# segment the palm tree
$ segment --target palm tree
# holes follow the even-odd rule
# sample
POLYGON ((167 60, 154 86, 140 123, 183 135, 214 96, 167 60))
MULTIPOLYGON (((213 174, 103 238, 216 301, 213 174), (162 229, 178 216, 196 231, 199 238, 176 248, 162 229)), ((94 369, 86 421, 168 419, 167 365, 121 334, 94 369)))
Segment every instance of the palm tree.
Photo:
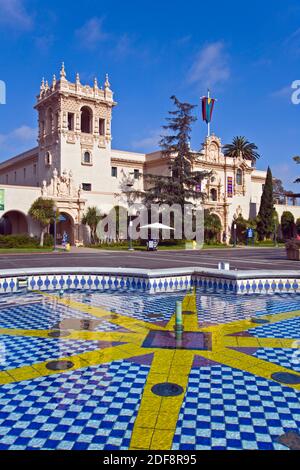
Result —
POLYGON ((98 224, 102 218, 103 217, 97 208, 97 207, 93 206, 95 207, 88 207, 86 212, 82 219, 82 223, 89 226, 91 231, 91 240, 92 244, 95 244, 98 240, 97 231, 96 233, 98 224))
POLYGON ((41 227, 40 241, 40 245, 42 248, 44 241, 44 236, 47 231, 49 224, 53 221, 55 216, 54 213, 54 201, 51 199, 45 199, 40 197, 34 201, 29 210, 28 214, 35 220, 39 223, 41 227))
POLYGON ((224 154, 226 157, 237 158, 241 155, 244 160, 249 160, 254 164, 260 156, 257 150, 257 146, 253 143, 249 143, 244 136, 237 136, 233 138, 232 144, 225 144, 223 148, 224 150, 224 154))

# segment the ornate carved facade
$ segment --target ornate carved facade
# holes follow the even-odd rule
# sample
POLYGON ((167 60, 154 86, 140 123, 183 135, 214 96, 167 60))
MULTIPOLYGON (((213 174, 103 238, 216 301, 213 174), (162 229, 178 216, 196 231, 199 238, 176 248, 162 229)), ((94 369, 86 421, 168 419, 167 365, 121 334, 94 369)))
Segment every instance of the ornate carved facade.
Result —
MULTIPOLYGON (((54 75, 50 86, 47 81, 42 80, 35 108, 38 113, 38 147, 0 164, 0 184, 7 184, 6 192, 13 188, 22 188, 24 207, 20 209, 26 218, 30 206, 37 194, 54 199, 60 213, 68 215, 73 233, 73 240, 82 238, 80 227, 83 214, 88 206, 96 206, 104 213, 108 213, 111 208, 119 202, 115 195, 119 192, 121 179, 126 175, 149 173, 170 175, 170 164, 159 151, 146 154, 111 149, 112 136, 111 131, 112 109, 116 105, 107 74, 102 88, 95 77, 92 86, 82 84, 78 73, 74 82, 68 81, 63 63, 58 80, 54 75)), ((220 218, 222 225, 221 239, 228 240, 232 221, 237 212, 248 218, 251 206, 257 212, 266 172, 256 170, 250 163, 241 158, 233 159, 225 157, 222 151, 222 144, 219 137, 212 135, 204 141, 195 169, 209 171, 210 175, 203 183, 201 189, 206 195, 204 206, 220 218)), ((134 180, 135 188, 141 190, 146 189, 142 178, 134 180)))

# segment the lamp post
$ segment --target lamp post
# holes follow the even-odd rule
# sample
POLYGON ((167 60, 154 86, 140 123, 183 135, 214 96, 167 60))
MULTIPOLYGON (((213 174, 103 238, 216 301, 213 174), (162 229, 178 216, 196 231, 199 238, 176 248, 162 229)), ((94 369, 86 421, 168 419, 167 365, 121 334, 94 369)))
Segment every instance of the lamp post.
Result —
MULTIPOLYGON (((133 223, 131 219, 131 215, 129 212, 129 219, 128 238, 128 250, 130 251, 134 251, 134 249, 132 243, 132 227, 133 223)), ((130 191, 134 184, 132 180, 133 179, 128 178, 126 182, 126 184, 127 204, 130 212, 131 201, 130 198, 130 191)))
POLYGON ((56 245, 57 229, 57 208, 56 203, 53 207, 54 217, 54 246, 53 251, 56 252, 57 250, 56 245))
POLYGON ((237 242, 237 225, 235 219, 234 221, 233 228, 234 234, 233 232, 234 240, 234 248, 236 248, 237 242))
POLYGON ((278 247, 277 238, 277 222, 275 219, 274 224, 274 246, 277 247, 278 247))

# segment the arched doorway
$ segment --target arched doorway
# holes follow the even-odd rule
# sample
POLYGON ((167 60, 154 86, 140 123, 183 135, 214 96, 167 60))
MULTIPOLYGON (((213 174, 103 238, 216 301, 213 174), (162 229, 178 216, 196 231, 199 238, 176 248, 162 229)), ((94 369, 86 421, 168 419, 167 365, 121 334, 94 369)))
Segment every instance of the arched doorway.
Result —
POLYGON ((221 219, 219 215, 214 213, 207 209, 204 212, 204 238, 206 243, 211 244, 222 241, 222 223, 221 219))
POLYGON ((3 235, 28 234, 28 224, 26 215, 21 212, 14 210, 6 212, 1 218, 0 221, 0 234, 3 235))
MULTIPOLYGON (((62 244, 64 235, 65 233, 67 236, 67 242, 71 244, 72 246, 74 243, 74 221, 72 217, 68 214, 64 212, 60 212, 59 214, 59 218, 56 224, 56 242, 58 245, 62 244)), ((54 235, 54 225, 55 224, 51 223, 50 228, 50 233, 53 237, 54 235)))

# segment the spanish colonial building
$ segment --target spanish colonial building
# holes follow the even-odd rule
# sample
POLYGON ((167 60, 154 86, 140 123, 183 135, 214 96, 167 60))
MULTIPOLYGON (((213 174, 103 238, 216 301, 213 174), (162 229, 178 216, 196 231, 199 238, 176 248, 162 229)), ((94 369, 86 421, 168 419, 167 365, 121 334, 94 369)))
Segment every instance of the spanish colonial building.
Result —
MULTIPOLYGON (((43 80, 37 97, 35 106, 38 116, 38 132, 37 147, 9 159, 0 164, 0 189, 3 203, 0 207, 0 233, 27 233, 38 236, 40 230, 38 226, 28 215, 28 211, 33 201, 39 197, 53 198, 62 217, 58 225, 58 239, 66 230, 72 243, 83 241, 85 233, 81 223, 84 212, 90 206, 96 206, 104 213, 108 213, 113 206, 120 205, 120 187, 123 180, 129 175, 134 180, 134 188, 144 190, 143 173, 161 174, 170 175, 170 162, 162 156, 160 151, 149 153, 136 153, 112 148, 112 114, 116 104, 107 75, 103 87, 99 86, 96 77, 92 86, 82 84, 77 73, 75 83, 67 79, 66 72, 63 63, 58 80, 54 75, 51 85, 43 80)), ((257 216, 266 172, 255 169, 250 162, 242 159, 226 158, 222 152, 221 139, 213 135, 205 139, 199 160, 195 170, 211 170, 211 176, 204 181, 200 190, 205 192, 207 196, 204 205, 219 217, 222 224, 222 239, 228 242, 233 218, 241 214, 246 218, 257 216)))

